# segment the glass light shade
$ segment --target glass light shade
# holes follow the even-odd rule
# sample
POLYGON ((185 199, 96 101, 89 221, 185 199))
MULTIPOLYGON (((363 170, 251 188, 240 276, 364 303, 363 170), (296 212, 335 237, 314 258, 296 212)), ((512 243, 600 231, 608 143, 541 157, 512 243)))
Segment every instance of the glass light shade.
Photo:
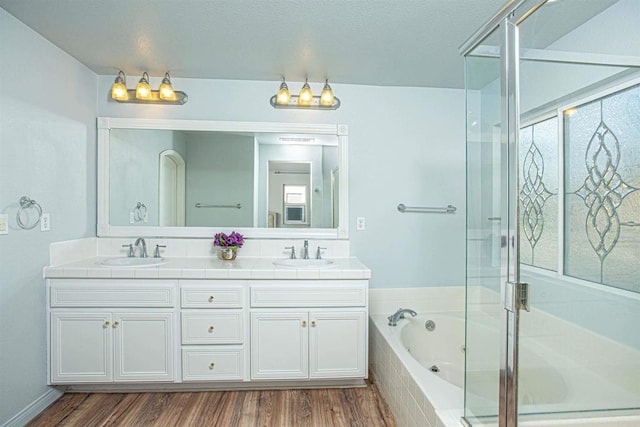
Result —
POLYGON ((144 72, 142 77, 136 87, 136 99, 151 99, 152 94, 150 86, 148 80, 148 73, 144 72))
POLYGON ((327 80, 322 91, 320 98, 320 105, 325 106, 332 106, 334 102, 334 95, 330 86, 329 85, 327 80))
POLYGON ((312 105, 313 99, 313 95, 310 87, 307 81, 305 81, 305 83, 302 88, 299 95, 298 100, 298 105, 304 106, 308 106, 312 105))
POLYGON ((174 101, 176 98, 175 92, 170 81, 169 75, 167 72, 160 86, 159 91, 159 95, 160 99, 170 101, 174 101))
POLYGON ((279 105, 288 105, 291 99, 291 97, 287 84, 283 81, 277 94, 276 99, 276 103, 279 105))
POLYGON ((127 89, 125 83, 124 74, 121 70, 115 80, 111 90, 111 95, 114 100, 123 101, 128 100, 128 94, 127 89))

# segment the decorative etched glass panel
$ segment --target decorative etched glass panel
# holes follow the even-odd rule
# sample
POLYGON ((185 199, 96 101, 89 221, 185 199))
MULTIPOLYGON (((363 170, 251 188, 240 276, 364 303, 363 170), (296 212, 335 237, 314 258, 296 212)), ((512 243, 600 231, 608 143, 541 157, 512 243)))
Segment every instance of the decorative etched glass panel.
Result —
POLYGON ((640 293, 640 84, 564 112, 565 186, 565 274, 575 277, 640 293))
POLYGON ((520 132, 520 187, 519 191, 520 207, 520 227, 521 231, 520 258, 522 263, 551 270, 557 271, 558 249, 558 155, 558 117, 554 117, 523 128, 520 132))

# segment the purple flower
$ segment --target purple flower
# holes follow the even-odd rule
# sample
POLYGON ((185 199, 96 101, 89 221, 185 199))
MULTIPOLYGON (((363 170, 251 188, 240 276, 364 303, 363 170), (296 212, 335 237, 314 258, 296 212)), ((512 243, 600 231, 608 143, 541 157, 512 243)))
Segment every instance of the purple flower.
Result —
POLYGON ((244 237, 239 233, 232 231, 231 235, 228 235, 222 232, 215 235, 214 240, 214 246, 219 246, 224 248, 231 247, 235 247, 240 248, 244 243, 244 237))

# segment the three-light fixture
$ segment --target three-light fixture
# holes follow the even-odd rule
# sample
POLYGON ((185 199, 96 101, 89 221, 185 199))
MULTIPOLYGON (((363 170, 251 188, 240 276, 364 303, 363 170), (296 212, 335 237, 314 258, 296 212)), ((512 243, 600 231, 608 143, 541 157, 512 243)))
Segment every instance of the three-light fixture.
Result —
POLYGON ((158 104, 181 105, 187 102, 188 98, 186 93, 179 91, 174 91, 170 80, 170 76, 167 71, 158 90, 152 90, 149 81, 148 72, 144 72, 135 89, 127 89, 126 84, 126 77, 123 71, 120 70, 111 88, 111 97, 116 101, 123 103, 149 103, 158 104))
POLYGON ((339 99, 335 97, 327 79, 321 92, 320 96, 314 96, 307 78, 298 96, 291 94, 283 76, 280 87, 276 95, 272 96, 269 103, 275 108, 302 109, 335 110, 340 107, 341 103, 339 99))

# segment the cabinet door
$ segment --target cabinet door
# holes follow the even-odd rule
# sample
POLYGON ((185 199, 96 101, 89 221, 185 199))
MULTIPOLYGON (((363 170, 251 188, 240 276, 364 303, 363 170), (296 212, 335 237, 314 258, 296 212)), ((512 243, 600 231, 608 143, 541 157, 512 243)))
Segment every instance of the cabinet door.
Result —
POLYGON ((366 373, 366 311, 353 311, 319 312, 313 311, 309 313, 310 365, 310 378, 364 378, 366 373))
POLYGON ((175 377, 174 370, 174 357, 175 345, 173 337, 174 329, 174 313, 160 312, 149 312, 147 313, 115 313, 113 319, 115 381, 173 381, 175 377))
POLYGON ((51 383, 53 384, 111 382, 113 378, 112 365, 112 319, 110 313, 64 312, 53 312, 51 314, 51 383))
POLYGON ((306 312, 273 313, 269 312, 252 312, 251 317, 251 379, 291 379, 308 378, 308 316, 306 312))

